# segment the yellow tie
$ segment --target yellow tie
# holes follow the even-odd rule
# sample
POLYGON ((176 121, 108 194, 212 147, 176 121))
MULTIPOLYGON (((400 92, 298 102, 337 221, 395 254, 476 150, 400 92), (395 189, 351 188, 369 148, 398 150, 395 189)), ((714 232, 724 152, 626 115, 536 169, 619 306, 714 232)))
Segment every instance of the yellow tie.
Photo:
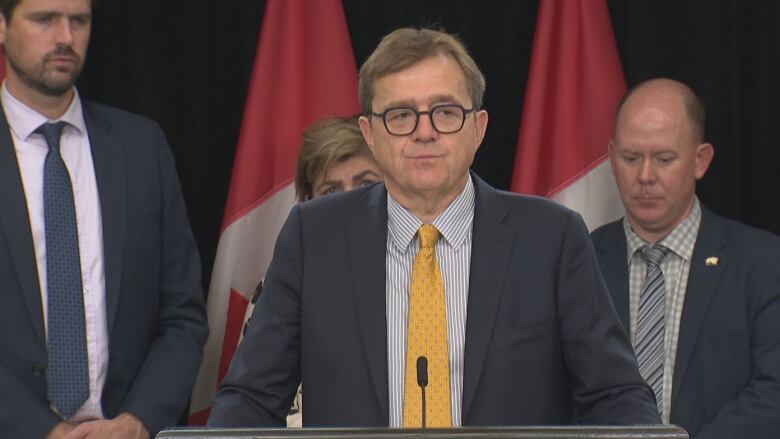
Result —
POLYGON ((428 384, 426 388, 426 427, 452 427, 450 383, 447 331, 447 322, 443 281, 435 253, 435 245, 441 235, 433 224, 424 224, 418 231, 420 247, 413 266, 409 309, 405 377, 403 426, 408 428, 413 427, 421 427, 421 390, 417 381, 417 359, 421 356, 426 356, 428 363, 428 384))

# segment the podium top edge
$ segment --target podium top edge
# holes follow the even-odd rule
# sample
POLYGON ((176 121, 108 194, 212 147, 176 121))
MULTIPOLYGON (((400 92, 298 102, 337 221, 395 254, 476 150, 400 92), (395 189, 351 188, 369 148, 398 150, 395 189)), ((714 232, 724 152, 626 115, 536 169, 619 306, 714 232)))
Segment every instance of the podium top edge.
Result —
POLYGON ((671 425, 645 425, 641 426, 553 426, 503 427, 470 427, 435 429, 360 428, 186 428, 166 430, 155 436, 161 439, 283 439, 287 438, 308 439, 364 438, 369 439, 442 439, 446 438, 469 439, 487 438, 506 439, 687 439, 688 435, 682 428, 671 425))

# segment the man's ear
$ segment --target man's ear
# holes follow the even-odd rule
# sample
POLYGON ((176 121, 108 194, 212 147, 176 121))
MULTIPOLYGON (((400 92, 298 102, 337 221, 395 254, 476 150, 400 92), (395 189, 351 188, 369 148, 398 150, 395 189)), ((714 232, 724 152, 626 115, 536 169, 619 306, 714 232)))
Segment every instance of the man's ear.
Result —
POLYGON ((696 146, 695 161, 695 178, 698 180, 704 176, 710 165, 714 156, 714 147, 709 143, 703 143, 696 146))
POLYGON ((610 163, 610 165, 613 175, 616 175, 615 168, 616 164, 615 151, 615 144, 614 139, 611 139, 608 143, 608 152, 610 163))
POLYGON ((374 144, 373 133, 372 129, 371 122, 368 118, 364 116, 359 116, 358 122, 360 129, 365 141, 369 148, 373 154, 374 148, 374 144))
POLYGON ((479 148, 483 140, 485 135, 488 122, 488 113, 484 110, 480 110, 475 113, 475 151, 479 148))

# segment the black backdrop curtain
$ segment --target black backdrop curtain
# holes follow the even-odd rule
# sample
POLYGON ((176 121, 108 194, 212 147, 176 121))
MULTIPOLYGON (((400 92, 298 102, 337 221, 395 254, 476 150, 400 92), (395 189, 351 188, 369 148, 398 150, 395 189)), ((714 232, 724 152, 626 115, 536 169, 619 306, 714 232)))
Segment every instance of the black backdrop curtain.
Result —
MULTIPOLYGON (((79 89, 86 98, 144 114, 161 123, 175 154, 188 208, 204 265, 204 286, 208 287, 208 279, 215 252, 249 77, 265 4, 256 0, 100 0, 94 12, 92 41, 79 89)), ((708 111, 707 140, 716 145, 714 163, 699 185, 699 196, 706 205, 721 214, 780 234, 780 173, 777 168, 780 154, 773 130, 780 118, 780 2, 771 0, 608 0, 609 7, 628 86, 656 76, 672 77, 690 84, 702 98, 708 111)), ((459 0, 402 0, 384 1, 344 0, 344 7, 357 63, 361 65, 383 35, 400 26, 435 25, 460 35, 485 73, 488 85, 485 102, 490 118, 487 136, 472 168, 495 187, 507 188, 510 180, 529 62, 538 0, 495 1, 459 0)))

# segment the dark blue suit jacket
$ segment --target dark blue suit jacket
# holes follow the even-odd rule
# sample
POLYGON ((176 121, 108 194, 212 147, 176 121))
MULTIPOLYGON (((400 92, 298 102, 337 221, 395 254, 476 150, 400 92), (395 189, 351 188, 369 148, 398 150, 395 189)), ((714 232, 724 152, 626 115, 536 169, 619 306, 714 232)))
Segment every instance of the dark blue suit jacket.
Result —
MULTIPOLYGON (((162 427, 176 423, 186 404, 198 369, 207 332, 200 279, 200 265, 197 250, 189 225, 171 152, 159 127, 148 119, 110 108, 84 102, 84 116, 91 145, 101 206, 109 345, 108 369, 102 400, 103 415, 111 418, 126 410, 141 419, 153 435, 162 427)), ((36 263, 26 201, 8 124, 3 114, 0 118, 0 432, 2 437, 43 438, 60 419, 50 410, 46 395, 45 371, 47 359, 46 342, 36 263)))
MULTIPOLYGON (((496 191, 474 175, 476 198, 465 343, 462 407, 462 425, 486 425, 659 423, 652 393, 639 375, 633 352, 611 304, 583 222, 577 214, 546 200, 496 191)), ((319 198, 295 207, 279 236, 260 299, 225 380, 215 399, 209 426, 282 426, 300 379, 305 387, 303 418, 304 426, 389 426, 385 263, 387 231, 387 192, 382 184, 342 194, 319 198)))
MULTIPOLYGON (((704 439, 777 438, 780 433, 780 239, 776 236, 718 216, 702 207, 702 221, 693 253, 682 316, 673 381, 670 421, 687 429, 692 437, 704 439), (717 265, 707 265, 706 260, 711 257, 719 258, 717 265)), ((610 290, 614 304, 625 327, 629 328, 629 298, 626 237, 620 220, 594 231, 592 235, 601 267, 610 290)))

